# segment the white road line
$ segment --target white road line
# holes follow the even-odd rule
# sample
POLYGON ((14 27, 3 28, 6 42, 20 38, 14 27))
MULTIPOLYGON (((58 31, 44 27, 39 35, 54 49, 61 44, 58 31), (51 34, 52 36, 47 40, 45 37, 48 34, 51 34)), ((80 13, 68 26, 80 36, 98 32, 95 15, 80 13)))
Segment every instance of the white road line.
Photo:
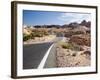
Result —
POLYGON ((44 66, 49 54, 51 49, 52 48, 54 44, 52 44, 44 56, 38 67, 38 69, 42 69, 44 66))

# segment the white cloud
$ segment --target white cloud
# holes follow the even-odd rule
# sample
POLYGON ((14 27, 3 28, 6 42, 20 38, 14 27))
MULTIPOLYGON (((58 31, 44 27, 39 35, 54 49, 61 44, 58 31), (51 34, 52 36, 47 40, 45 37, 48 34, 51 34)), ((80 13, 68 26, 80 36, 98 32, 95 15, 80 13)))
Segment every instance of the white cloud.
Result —
POLYGON ((65 22, 66 22, 66 24, 73 22, 78 22, 79 24, 82 20, 91 21, 91 14, 81 13, 62 13, 60 17, 58 18, 61 20, 65 22))

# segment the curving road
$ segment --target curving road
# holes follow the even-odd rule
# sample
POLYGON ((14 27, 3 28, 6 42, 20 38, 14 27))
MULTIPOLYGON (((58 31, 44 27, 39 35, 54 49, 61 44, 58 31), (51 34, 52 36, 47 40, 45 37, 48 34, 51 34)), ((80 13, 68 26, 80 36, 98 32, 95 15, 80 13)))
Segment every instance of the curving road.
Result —
POLYGON ((49 43, 45 43, 33 44, 23 45, 23 69, 32 69, 37 68, 44 56, 49 48, 53 43, 54 42, 47 42, 49 43))
MULTIPOLYGON (((31 44, 23 45, 23 69, 31 69, 38 68, 39 65, 47 51, 49 49, 52 44, 57 42, 63 40, 63 37, 56 37, 54 41, 52 42, 45 43, 31 44)), ((53 48, 50 52, 48 56, 48 58, 46 62, 45 61, 46 65, 45 63, 44 67, 52 67, 56 66, 55 63, 55 49, 53 46, 53 48)))

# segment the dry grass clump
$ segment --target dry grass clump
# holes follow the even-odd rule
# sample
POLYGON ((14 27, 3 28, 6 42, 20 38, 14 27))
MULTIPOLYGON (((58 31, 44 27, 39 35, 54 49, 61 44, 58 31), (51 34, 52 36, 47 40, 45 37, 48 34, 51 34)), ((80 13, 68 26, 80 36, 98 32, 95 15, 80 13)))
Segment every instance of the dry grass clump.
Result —
POLYGON ((82 47, 76 44, 63 42, 61 42, 59 43, 62 48, 65 49, 69 49, 77 51, 82 51, 84 49, 82 47))

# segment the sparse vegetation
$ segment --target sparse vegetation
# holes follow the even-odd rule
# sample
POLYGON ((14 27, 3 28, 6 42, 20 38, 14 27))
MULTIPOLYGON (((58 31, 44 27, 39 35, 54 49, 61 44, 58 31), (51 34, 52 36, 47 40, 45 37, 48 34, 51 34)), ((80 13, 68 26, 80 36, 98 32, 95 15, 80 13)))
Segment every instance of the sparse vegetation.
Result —
MULTIPOLYGON (((24 32, 23 37, 23 41, 26 41, 30 39, 35 39, 35 37, 41 37, 49 35, 48 31, 46 30, 48 29, 44 29, 40 28, 42 29, 32 29, 30 32, 30 34, 25 34, 24 32)), ((29 32, 29 29, 28 30, 29 32)))
POLYGON ((63 49, 69 49, 77 51, 82 51, 83 50, 82 47, 76 44, 72 43, 60 42, 59 43, 63 49))
POLYGON ((61 25, 63 26, 59 25, 37 25, 32 28, 29 27, 25 29, 25 31, 27 34, 24 33, 23 36, 23 41, 29 44, 29 42, 32 43, 32 42, 35 43, 48 41, 52 41, 57 42, 57 52, 56 54, 58 62, 57 61, 58 65, 56 65, 62 67, 69 66, 67 67, 72 66, 70 67, 75 66, 83 66, 81 65, 85 66, 90 65, 90 60, 85 57, 88 56, 90 57, 91 53, 90 51, 91 43, 91 30, 90 28, 91 22, 86 22, 85 20, 80 23, 71 23, 67 25, 61 25), (60 39, 62 36, 62 40, 60 39), (87 55, 85 56, 84 55, 84 54, 87 55))
POLYGON ((62 48, 67 49, 71 49, 73 47, 72 44, 67 43, 63 43, 61 44, 62 48))
POLYGON ((24 34, 23 37, 23 41, 26 41, 32 38, 30 37, 32 36, 24 34))

